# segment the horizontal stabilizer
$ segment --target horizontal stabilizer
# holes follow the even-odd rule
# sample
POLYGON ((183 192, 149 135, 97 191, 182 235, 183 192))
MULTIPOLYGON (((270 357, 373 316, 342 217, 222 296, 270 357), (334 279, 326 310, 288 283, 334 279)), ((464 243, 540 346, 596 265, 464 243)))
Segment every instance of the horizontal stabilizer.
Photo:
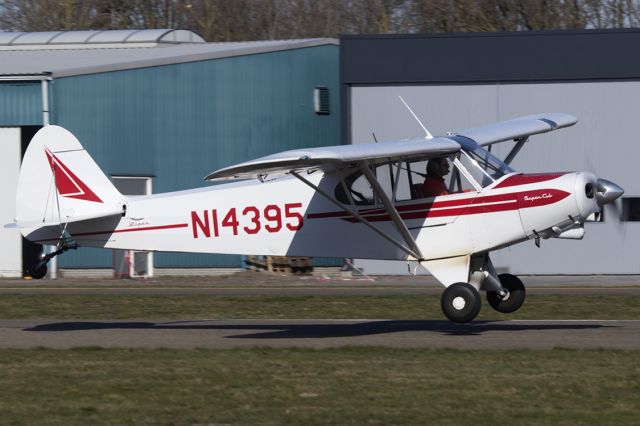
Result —
POLYGON ((64 219, 60 222, 56 221, 25 221, 15 222, 4 225, 4 228, 13 229, 24 229, 38 227, 57 226, 62 224, 78 222, 105 217, 118 216, 122 216, 124 210, 121 209, 109 212, 106 211, 99 214, 95 214, 80 216, 75 216, 64 219))

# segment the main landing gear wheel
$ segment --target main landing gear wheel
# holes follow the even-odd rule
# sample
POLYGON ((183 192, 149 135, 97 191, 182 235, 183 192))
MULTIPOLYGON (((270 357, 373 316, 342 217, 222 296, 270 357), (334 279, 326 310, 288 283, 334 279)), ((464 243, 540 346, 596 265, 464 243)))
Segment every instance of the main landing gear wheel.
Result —
POLYGON ((455 283, 446 288, 441 297, 441 307, 444 314, 449 320, 458 323, 466 323, 471 321, 479 314, 481 307, 481 298, 479 293, 471 284, 459 282, 461 283, 455 283))
POLYGON ((526 294, 525 288, 521 280, 516 276, 509 274, 501 274, 498 277, 502 286, 508 291, 507 295, 504 297, 500 297, 497 291, 486 291, 487 300, 491 307, 497 311, 503 313, 510 313, 514 312, 520 308, 524 302, 526 294))

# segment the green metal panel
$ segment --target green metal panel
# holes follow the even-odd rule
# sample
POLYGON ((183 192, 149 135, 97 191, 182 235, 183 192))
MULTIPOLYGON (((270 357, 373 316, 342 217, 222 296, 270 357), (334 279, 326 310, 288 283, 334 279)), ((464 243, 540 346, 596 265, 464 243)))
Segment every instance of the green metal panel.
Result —
MULTIPOLYGON (((75 134, 108 175, 153 175, 154 192, 172 191, 207 185, 201 179, 212 170, 272 153, 293 148, 335 145, 340 143, 339 79, 338 46, 328 45, 293 50, 57 79, 51 84, 55 102, 52 108, 52 123, 64 126, 75 134), (331 115, 317 115, 313 110, 313 90, 315 86, 327 86, 330 91, 331 115)), ((176 267, 240 266, 239 256, 159 254, 155 258, 156 267, 176 267)), ((110 253, 101 254, 80 250, 70 255, 66 254, 61 259, 62 266, 109 266, 111 261, 110 253)))
POLYGON ((41 82, 0 82, 0 126, 13 126, 42 125, 42 103, 41 82))

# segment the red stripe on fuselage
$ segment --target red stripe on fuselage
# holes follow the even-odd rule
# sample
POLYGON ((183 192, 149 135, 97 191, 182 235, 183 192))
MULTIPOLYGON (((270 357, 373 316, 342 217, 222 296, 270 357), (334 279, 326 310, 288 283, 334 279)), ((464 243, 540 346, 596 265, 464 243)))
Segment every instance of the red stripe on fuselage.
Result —
MULTIPOLYGON (((467 198, 452 200, 442 200, 408 205, 396 206, 397 212, 403 212, 428 209, 461 206, 465 206, 469 204, 469 201, 476 198, 467 198)), ((350 217, 350 215, 343 211, 333 211, 335 212, 312 213, 307 215, 308 219, 329 218, 335 218, 350 217)), ((380 208, 367 208, 369 209, 358 210, 358 213, 363 216, 380 214, 385 214, 385 210, 380 208)), ((503 195, 480 197, 484 199, 494 197, 502 197, 503 195)))
POLYGON ((560 172, 562 173, 549 173, 527 174, 521 174, 515 175, 508 177, 493 188, 493 189, 502 188, 520 185, 536 183, 543 182, 555 179, 564 175, 568 173, 560 172))
MULTIPOLYGON (((555 189, 544 189, 523 192, 511 193, 441 201, 402 206, 398 206, 397 209, 402 219, 423 219, 439 217, 457 216, 490 213, 536 207, 552 204, 566 198, 570 193, 555 189)), ((352 222, 358 221, 346 212, 338 211, 337 212, 317 213, 307 215, 308 219, 327 218, 338 218, 352 222)), ((383 209, 368 209, 364 212, 358 211, 363 217, 370 221, 386 221, 391 220, 383 209)))
POLYGON ((134 228, 120 229, 104 231, 89 232, 79 233, 72 234, 73 237, 94 235, 120 233, 129 232, 147 231, 168 229, 185 228, 189 226, 188 223, 183 223, 179 224, 175 224, 155 226, 134 228))

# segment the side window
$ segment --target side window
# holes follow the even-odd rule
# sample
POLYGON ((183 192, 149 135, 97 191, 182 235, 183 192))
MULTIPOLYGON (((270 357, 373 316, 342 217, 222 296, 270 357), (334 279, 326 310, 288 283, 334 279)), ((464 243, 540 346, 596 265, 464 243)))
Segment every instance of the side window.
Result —
POLYGON ((418 170, 422 167, 416 163, 413 164, 405 162, 401 162, 397 163, 393 163, 391 166, 393 172, 394 182, 395 200, 401 201, 411 199, 411 185, 421 181, 420 175, 413 173, 412 168, 418 170))
MULTIPOLYGON (((475 179, 465 167, 459 168, 459 161, 454 161, 457 157, 449 156, 435 159, 409 162, 405 161, 388 163, 379 165, 373 170, 377 180, 385 193, 392 201, 400 201, 425 198, 435 196, 424 193, 429 161, 444 162, 437 179, 440 195, 452 194, 477 190, 469 179, 475 179)), ((368 181, 361 171, 356 171, 345 177, 336 187, 335 192, 336 199, 344 204, 363 205, 376 205, 381 203, 368 181)), ((433 179, 433 164, 432 169, 431 179, 433 179)))
POLYGON ((396 200, 401 201, 420 198, 424 198, 422 194, 422 188, 426 174, 427 161, 415 161, 413 162, 403 162, 400 166, 399 186, 396 195, 396 200))
MULTIPOLYGON (((369 182, 361 171, 357 171, 344 178, 343 182, 336 187, 335 194, 337 200, 345 204, 366 205, 378 204, 379 202, 369 182)), ((397 173, 397 166, 393 164, 388 163, 378 166, 373 170, 377 180, 387 196, 392 199, 397 173)))
POLYGON ((360 172, 359 175, 348 187, 353 200, 356 205, 365 205, 374 204, 374 193, 372 188, 365 176, 360 172))
POLYGON ((443 183, 445 189, 441 195, 472 191, 476 190, 469 180, 467 170, 461 171, 454 160, 455 156, 448 156, 446 157, 440 157, 426 161, 419 161, 407 163, 403 163, 402 167, 404 172, 400 181, 401 187, 398 188, 396 200, 401 201, 405 200, 431 197, 434 196, 425 192, 425 182, 427 178, 429 167, 433 170, 430 178, 443 183), (434 165, 429 166, 429 161, 440 162, 446 162, 447 165, 440 169, 436 177, 433 172, 434 165), (405 185, 406 190, 402 191, 402 185, 405 185))
POLYGON ((337 186, 335 190, 335 196, 337 200, 345 204, 366 205, 374 204, 374 195, 373 190, 366 178, 360 171, 357 171, 345 177, 337 186))

